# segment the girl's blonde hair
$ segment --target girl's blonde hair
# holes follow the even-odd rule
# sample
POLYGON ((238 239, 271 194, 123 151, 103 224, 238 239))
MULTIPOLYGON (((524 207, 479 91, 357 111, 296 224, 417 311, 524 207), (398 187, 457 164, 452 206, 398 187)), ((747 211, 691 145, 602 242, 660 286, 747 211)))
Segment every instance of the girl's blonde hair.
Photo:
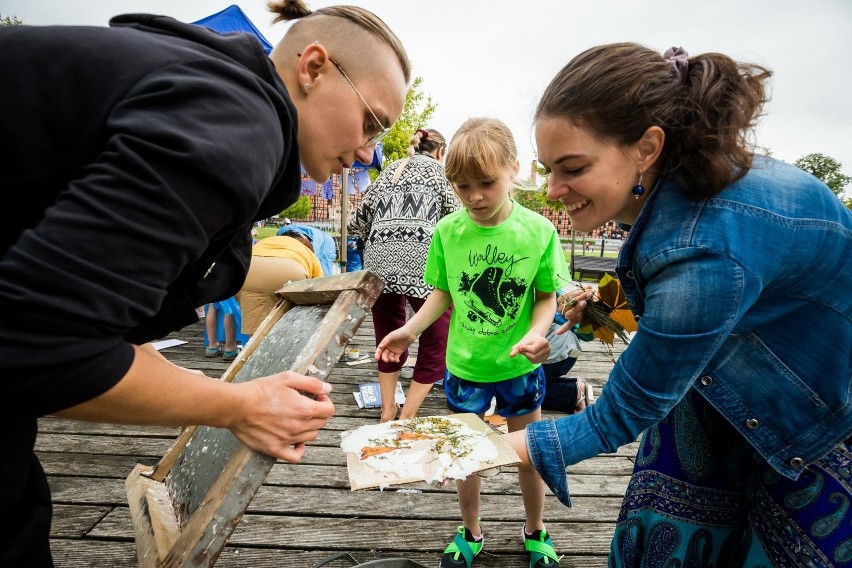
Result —
POLYGON ((484 117, 477 117, 466 120, 454 135, 447 150, 445 170, 446 176, 454 185, 463 180, 484 179, 494 179, 507 170, 512 170, 517 160, 517 150, 513 136, 509 128, 499 119, 484 117))

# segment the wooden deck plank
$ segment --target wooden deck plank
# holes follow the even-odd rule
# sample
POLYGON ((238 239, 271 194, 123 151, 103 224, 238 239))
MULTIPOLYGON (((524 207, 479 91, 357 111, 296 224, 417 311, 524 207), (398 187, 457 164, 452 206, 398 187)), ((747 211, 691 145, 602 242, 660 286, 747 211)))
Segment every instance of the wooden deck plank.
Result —
MULTIPOLYGON (((277 548, 297 550, 322 550, 329 555, 335 551, 358 552, 379 552, 409 555, 410 552, 434 553, 445 548, 448 535, 452 535, 460 521, 453 519, 425 523, 417 519, 379 518, 358 519, 355 523, 350 518, 313 516, 261 515, 247 513, 231 537, 228 546, 269 546, 273 542, 277 548)), ((556 521, 548 521, 556 548, 567 556, 585 555, 604 556, 608 550, 612 532, 612 522, 587 523, 556 521)), ((519 537, 523 520, 491 521, 483 517, 483 531, 486 535, 489 554, 518 554, 524 551, 519 537)), ((89 534, 93 537, 116 539, 133 539, 129 508, 116 508, 89 534)), ((438 554, 432 557, 431 564, 435 564, 438 554)))
MULTIPOLYGON (((101 568, 108 566, 132 568, 136 566, 135 545, 129 541, 101 541, 90 539, 86 540, 55 540, 52 544, 56 568, 101 568)), ((229 546, 224 550, 217 563, 216 568, 307 568, 330 557, 334 553, 321 551, 288 550, 229 546)), ((486 550, 477 558, 476 567, 528 568, 528 557, 524 555, 492 555, 486 550)), ((577 555, 563 558, 561 564, 563 568, 606 568, 606 557, 577 555)), ((400 557, 399 553, 379 553, 374 551, 354 552, 354 558, 362 563, 374 560, 400 557)), ((435 565, 435 555, 431 553, 416 553, 406 553, 405 557, 427 566, 435 565)), ((341 561, 329 564, 327 568, 341 568, 350 565, 341 561)))
MULTIPOLYGON (((429 566, 436 564, 442 549, 461 520, 453 485, 442 488, 426 484, 413 484, 385 490, 350 491, 345 456, 339 449, 340 433, 378 420, 379 410, 358 409, 353 396, 359 382, 376 380, 375 361, 353 366, 338 361, 328 379, 334 386, 335 414, 298 464, 276 461, 218 561, 216 567, 307 568, 337 552, 350 552, 359 561, 405 557, 429 566)), ((132 525, 123 481, 137 463, 152 465, 168 450, 180 431, 174 428, 97 424, 47 417, 40 420, 36 447, 51 486, 55 508, 50 542, 57 567, 137 567, 132 525)), ((569 510, 547 492, 545 517, 564 567, 604 567, 616 516, 633 466, 636 442, 610 454, 596 457, 567 468, 574 506, 569 510)), ((476 567, 522 568, 528 565, 518 534, 524 518, 516 467, 504 467, 497 476, 483 480, 482 518, 487 540, 485 552, 476 560, 476 567)), ((162 351, 174 363, 218 376, 228 368, 228 363, 203 358, 202 321, 170 336, 188 343, 162 351)), ((599 342, 583 343, 584 351, 571 373, 601 388, 622 346, 616 345, 611 353, 599 342)), ((419 414, 448 414, 442 389, 433 387, 419 414)), ((375 345, 369 317, 353 337, 350 345, 371 354, 375 345)), ((545 417, 560 417, 560 413, 544 412, 545 417)), ((333 568, 347 565, 341 561, 328 565, 333 568)))

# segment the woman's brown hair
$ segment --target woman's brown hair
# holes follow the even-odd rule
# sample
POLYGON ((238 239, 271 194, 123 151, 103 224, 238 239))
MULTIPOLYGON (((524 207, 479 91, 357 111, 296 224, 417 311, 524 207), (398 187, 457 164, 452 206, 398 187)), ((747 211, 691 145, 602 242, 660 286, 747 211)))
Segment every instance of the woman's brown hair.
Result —
POLYGON ((443 135, 435 129, 418 129, 412 136, 409 142, 408 154, 412 156, 416 153, 425 153, 430 155, 442 147, 446 147, 446 141, 443 135))
POLYGON ((303 234, 297 231, 285 231, 279 236, 284 236, 292 238, 296 240, 308 248, 313 252, 315 252, 310 239, 309 239, 303 234))
POLYGON ((650 126, 661 126, 666 136, 662 155, 660 176, 671 176, 677 180, 687 195, 695 199, 710 197, 743 176, 751 166, 753 155, 749 139, 767 97, 764 83, 772 73, 762 66, 737 62, 722 53, 707 53, 687 58, 678 67, 655 51, 633 43, 619 43, 594 47, 573 58, 552 80, 537 106, 535 119, 565 117, 593 131, 602 139, 625 145, 636 143, 650 126))

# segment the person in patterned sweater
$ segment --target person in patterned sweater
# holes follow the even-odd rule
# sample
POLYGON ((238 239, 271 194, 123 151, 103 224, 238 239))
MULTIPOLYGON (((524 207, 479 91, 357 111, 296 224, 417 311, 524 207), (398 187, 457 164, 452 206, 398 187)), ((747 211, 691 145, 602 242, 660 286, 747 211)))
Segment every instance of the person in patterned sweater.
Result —
MULTIPOLYGON (((434 229, 440 219, 461 207, 445 175, 442 163, 446 145, 445 138, 435 129, 420 129, 411 137, 408 157, 390 164, 371 185, 347 229, 350 234, 364 240, 363 267, 378 274, 384 279, 385 287, 372 309, 376 342, 407 321, 407 305, 417 312, 433 288, 424 281, 425 264, 434 229)), ((452 306, 449 306, 421 335, 412 379, 400 418, 414 418, 433 384, 444 378, 446 345, 452 306)), ((400 370, 409 357, 407 351, 395 362, 378 361, 378 373, 382 398, 381 423, 394 419, 399 411, 394 399, 394 392, 400 370)))

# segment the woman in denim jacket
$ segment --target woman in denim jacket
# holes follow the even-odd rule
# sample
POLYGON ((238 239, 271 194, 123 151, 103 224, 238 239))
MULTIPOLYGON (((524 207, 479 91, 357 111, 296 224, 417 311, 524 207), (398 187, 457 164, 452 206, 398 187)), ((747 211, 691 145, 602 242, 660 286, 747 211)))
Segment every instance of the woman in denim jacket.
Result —
POLYGON ((540 161, 550 170, 548 197, 565 203, 575 228, 584 232, 614 219, 632 228, 618 258, 617 271, 640 328, 618 361, 598 399, 582 413, 532 424, 508 437, 523 459, 531 461, 560 501, 571 506, 564 468, 584 459, 613 451, 644 433, 611 546, 610 566, 834 566, 852 562, 852 454, 848 445, 852 423, 852 214, 823 183, 793 166, 751 153, 745 142, 766 99, 764 85, 771 72, 715 53, 690 57, 679 47, 662 55, 632 43, 594 47, 574 58, 550 83, 536 110, 536 137, 540 161))

